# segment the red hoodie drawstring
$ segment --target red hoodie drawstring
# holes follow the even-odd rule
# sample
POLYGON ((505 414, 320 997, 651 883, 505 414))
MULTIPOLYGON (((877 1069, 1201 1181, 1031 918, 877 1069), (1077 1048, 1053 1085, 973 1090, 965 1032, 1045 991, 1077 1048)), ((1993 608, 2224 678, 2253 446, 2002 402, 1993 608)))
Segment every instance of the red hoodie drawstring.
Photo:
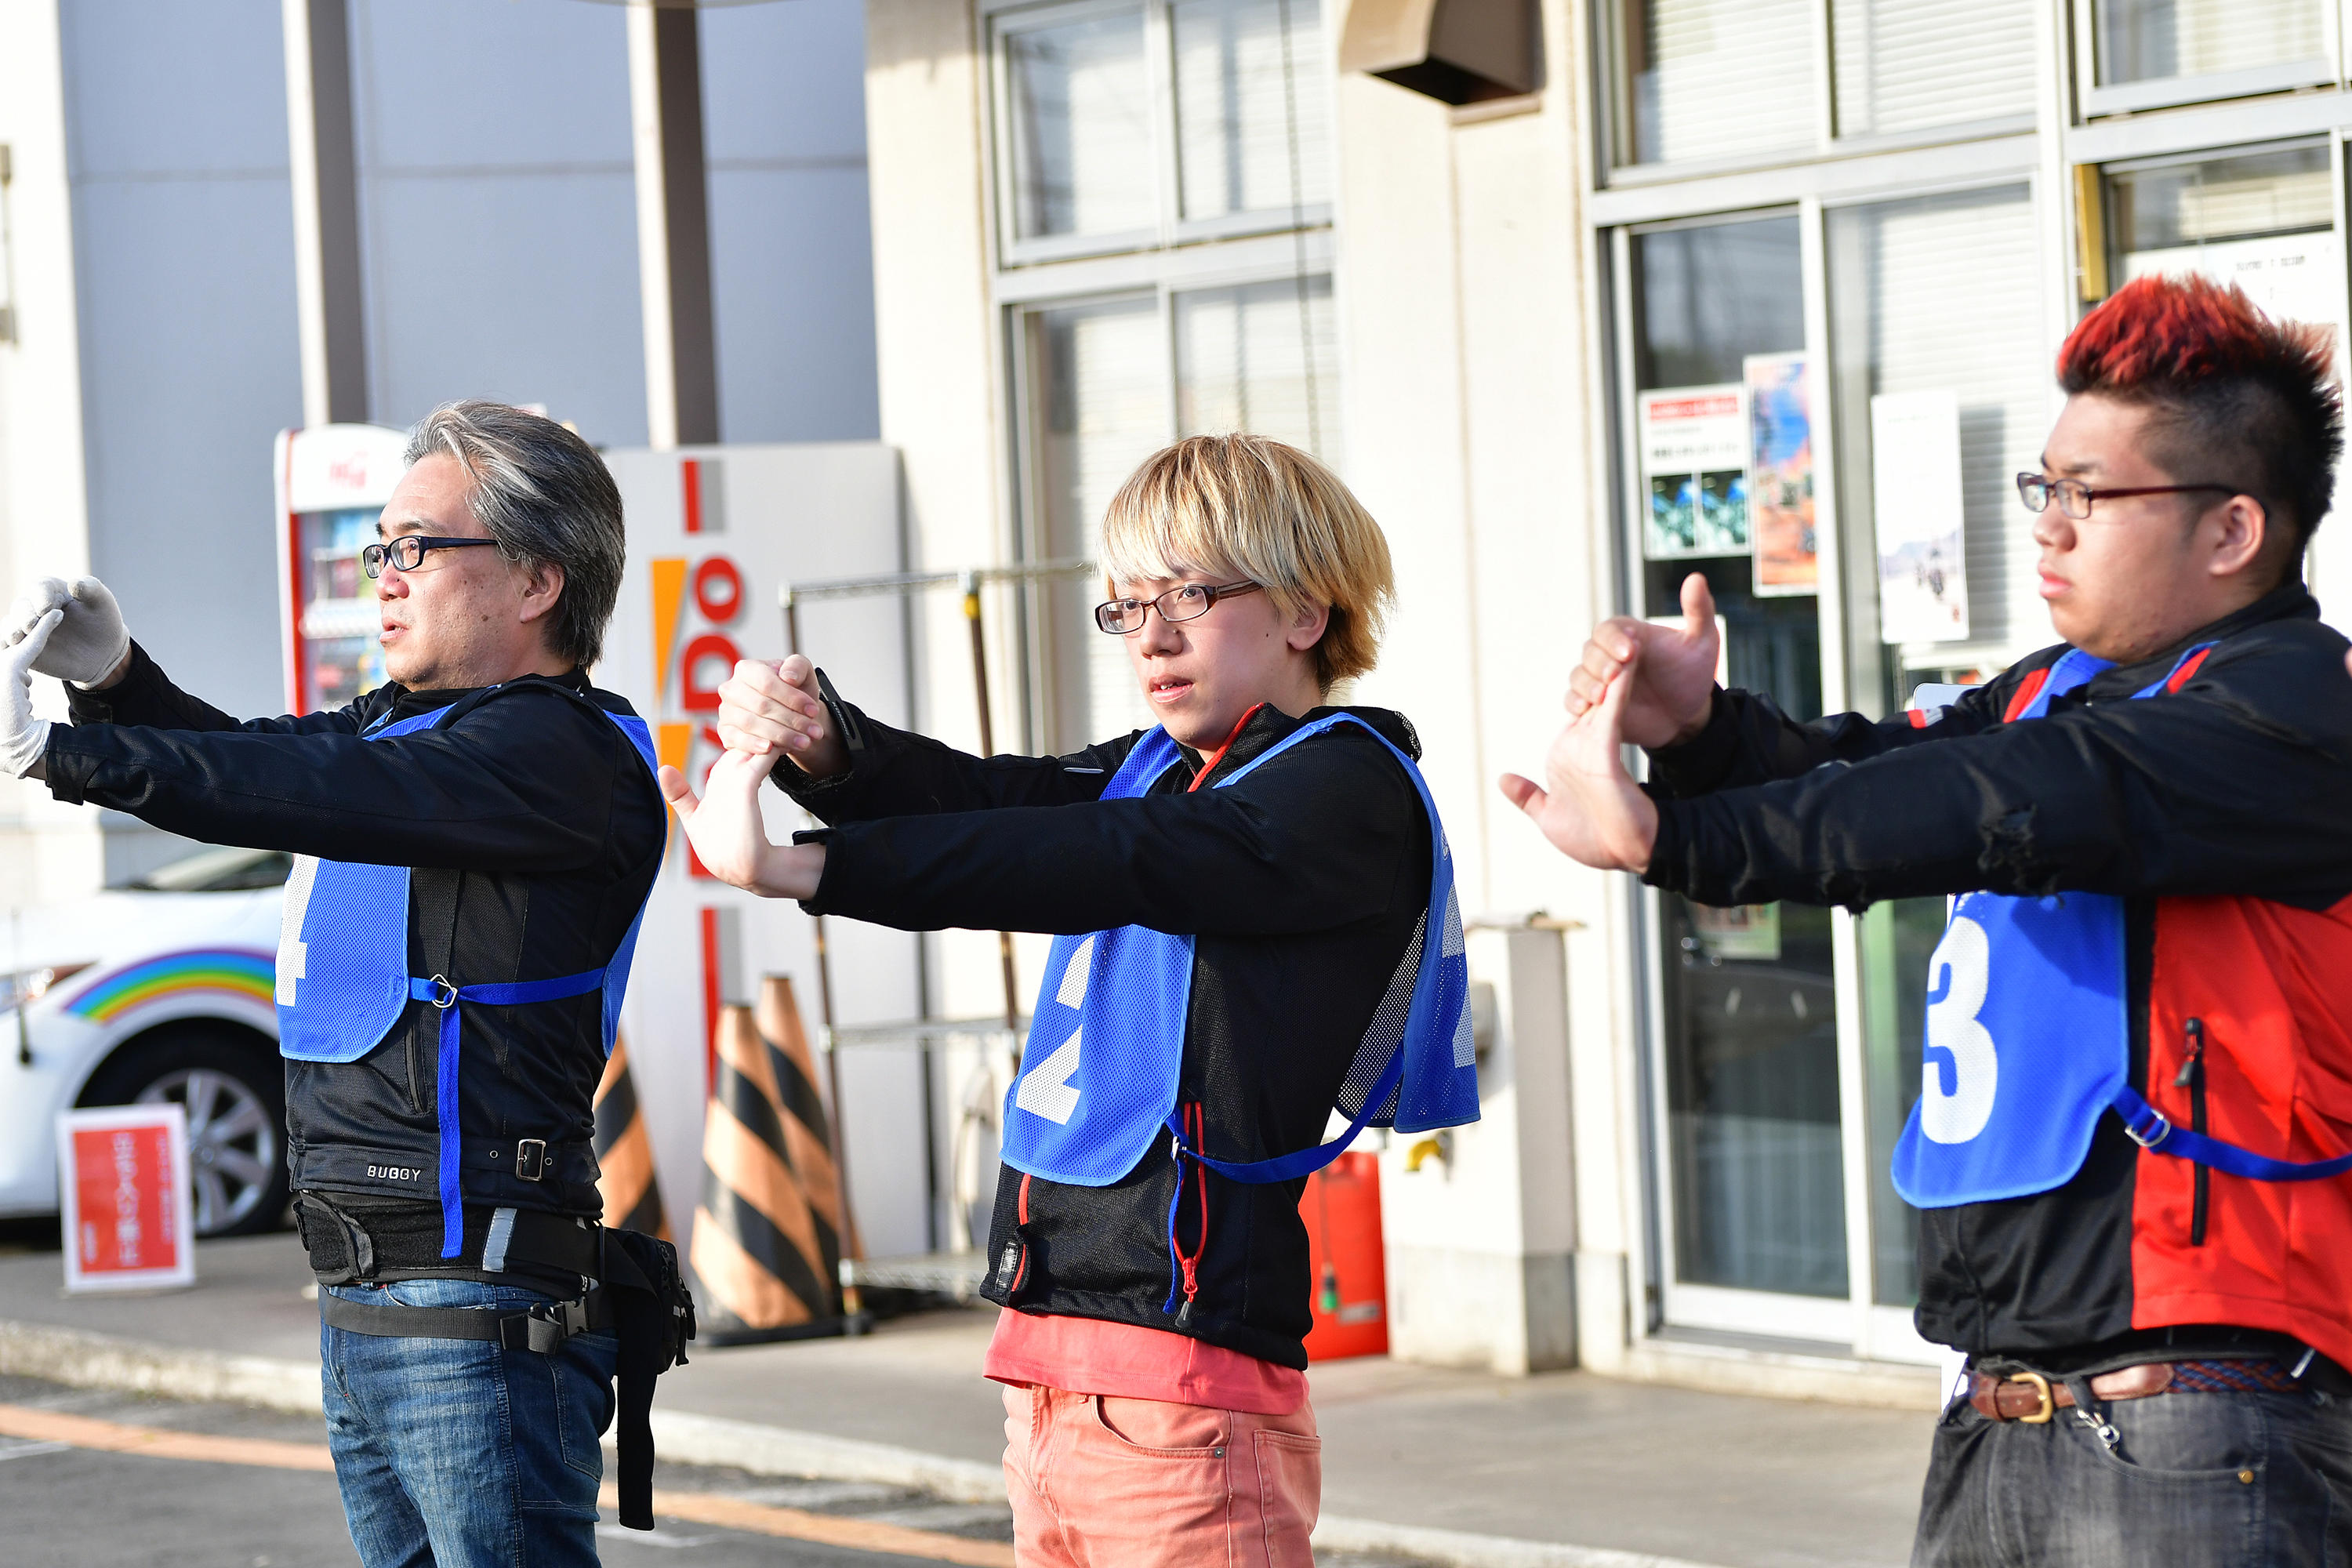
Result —
MULTIPOLYGON (((1208 1220, 1208 1198, 1205 1170, 1194 1160, 1194 1180, 1199 1200, 1200 1218, 1195 1247, 1189 1256, 1183 1251, 1172 1208, 1171 1221, 1171 1245, 1181 1273, 1183 1302, 1175 1315, 1178 1329, 1188 1328, 1198 1290, 1197 1268, 1205 1252, 1208 1220)), ((1204 1137, 1204 1115, 1197 1101, 1183 1106, 1183 1121, 1187 1141, 1197 1150, 1204 1137)), ((1180 1154, 1178 1174, 1180 1205, 1184 1167, 1180 1154)))

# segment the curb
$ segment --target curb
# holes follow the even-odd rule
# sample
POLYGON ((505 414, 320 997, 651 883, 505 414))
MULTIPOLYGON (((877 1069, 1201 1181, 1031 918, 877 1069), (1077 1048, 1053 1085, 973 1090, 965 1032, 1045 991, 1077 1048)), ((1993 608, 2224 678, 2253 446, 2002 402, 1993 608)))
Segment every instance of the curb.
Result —
MULTIPOLYGON (((145 1342, 53 1326, 0 1320, 0 1374, 34 1377, 71 1385, 191 1400, 240 1403, 295 1415, 321 1415, 320 1372, 313 1364, 145 1342)), ((728 1418, 656 1409, 650 1421, 657 1452, 677 1462, 733 1468, 761 1475, 872 1482, 923 1490, 961 1503, 1002 1503, 1006 1494, 1001 1468, 893 1446, 728 1418)), ((1319 1521, 1312 1539, 1321 1549, 1403 1555, 1451 1568, 1712 1568, 1708 1564, 1631 1552, 1519 1540, 1328 1515, 1319 1521)))

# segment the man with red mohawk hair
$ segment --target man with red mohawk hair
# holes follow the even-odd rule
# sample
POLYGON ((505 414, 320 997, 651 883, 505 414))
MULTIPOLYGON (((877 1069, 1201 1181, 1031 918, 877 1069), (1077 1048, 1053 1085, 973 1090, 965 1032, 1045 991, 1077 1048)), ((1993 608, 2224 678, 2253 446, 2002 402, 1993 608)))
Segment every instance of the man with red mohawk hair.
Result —
POLYGON ((1913 1564, 2347 1564, 2352 1554, 2352 699, 2344 637, 2322 624, 2300 574, 2306 542, 2329 506, 2343 425, 2324 331, 2266 320, 2235 287, 2152 277, 2130 283, 2077 325, 2057 364, 2066 400, 2036 471, 2016 477, 2039 549, 2039 586, 2062 639, 1937 713, 1792 722, 1764 696, 1716 688, 1717 631, 1705 578, 1685 581, 1679 628, 1620 617, 1598 627, 1577 668, 1544 784, 1507 776, 1503 788, 1566 854, 1709 905, 1952 897, 1951 920, 1929 965, 1922 1090, 1893 1159, 1895 1188, 1921 1212, 1918 1331, 1969 1355, 1969 1372, 1937 1425, 1913 1564), (1651 783, 1637 786, 1622 766, 1622 741, 1648 750, 1651 783))

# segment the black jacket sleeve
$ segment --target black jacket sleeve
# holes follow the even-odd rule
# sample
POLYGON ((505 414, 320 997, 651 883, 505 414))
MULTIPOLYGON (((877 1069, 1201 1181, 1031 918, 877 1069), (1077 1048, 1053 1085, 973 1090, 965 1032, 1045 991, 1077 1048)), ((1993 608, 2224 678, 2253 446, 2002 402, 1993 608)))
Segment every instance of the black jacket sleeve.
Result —
POLYGON ((812 780, 785 760, 770 775, 779 787, 823 822, 836 824, 895 816, 1027 806, 1049 806, 1095 801, 1139 740, 1140 731, 1059 758, 1002 754, 982 759, 926 737, 883 725, 849 702, 831 700, 827 708, 851 757, 850 769, 824 780, 812 780))
POLYGON ((590 867, 603 856, 617 804, 642 805, 653 791, 649 776, 618 728, 588 703, 546 683, 525 680, 474 700, 446 726, 373 742, 341 731, 184 730, 101 723, 52 728, 47 757, 49 786, 58 799, 112 806, 159 827, 206 842, 284 850, 357 862, 458 869, 561 871, 590 867))
MULTIPOLYGON (((2139 700, 2095 683, 2033 721, 1957 729, 1943 743, 1895 745, 1785 777, 1683 799, 1658 788, 1659 829, 1646 881, 1715 906, 1787 900, 1861 907, 1883 899, 1972 891, 2256 896, 2308 908, 2326 908, 2352 892, 2352 685, 2343 668, 2345 639, 2315 620, 2278 620, 2220 644, 2179 691, 2139 700)), ((2011 681, 1980 695, 1988 708, 2011 681)))
POLYGON ((281 734, 357 733, 390 702, 390 689, 382 689, 344 708, 296 716, 240 721, 176 687, 145 650, 134 641, 128 668, 120 682, 101 691, 87 691, 67 682, 69 717, 75 725, 110 723, 183 731, 281 734))
POLYGON ((1410 781, 1377 740, 1344 727, 1306 741, 1225 787, 1063 805, 942 812, 845 824, 829 832, 827 862, 816 897, 803 907, 911 931, 959 927, 1076 934, 1134 923, 1179 934, 1265 935, 1331 930, 1384 912, 1398 884, 1400 857, 1427 853, 1428 822, 1410 781))
POLYGON ((1897 751, 1979 733, 1996 725, 2019 673, 2045 659, 2038 654, 1989 686, 1968 691, 1933 723, 1918 727, 1906 714, 1880 722, 1849 712, 1802 724, 1788 718, 1769 697, 1746 691, 1717 689, 1706 728, 1685 744, 1648 752, 1651 782, 1674 799, 1686 799, 1724 789, 1794 777, 1830 762, 1855 763, 1897 751))

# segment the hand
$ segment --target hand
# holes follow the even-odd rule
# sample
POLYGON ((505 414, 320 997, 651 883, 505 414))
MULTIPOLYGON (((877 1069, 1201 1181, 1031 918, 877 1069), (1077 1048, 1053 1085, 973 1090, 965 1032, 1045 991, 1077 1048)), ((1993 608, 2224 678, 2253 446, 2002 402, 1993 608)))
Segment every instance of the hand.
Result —
POLYGON ((663 795, 676 811, 702 865, 721 880, 762 897, 813 898, 826 858, 824 846, 775 846, 768 837, 761 812, 761 785, 776 763, 776 752, 757 755, 730 748, 723 752, 708 775, 705 795, 698 800, 683 773, 673 767, 662 766, 658 777, 663 795))
POLYGON ((796 655, 778 662, 742 660, 719 689, 720 702, 718 727, 721 741, 729 749, 762 756, 780 747, 801 771, 813 778, 826 779, 847 770, 851 763, 820 695, 814 668, 808 658, 796 655))
POLYGON ((1638 679, 1636 668, 1628 668, 1606 684, 1597 705, 1589 704, 1562 730, 1547 756, 1545 788, 1520 775, 1506 774, 1500 782, 1504 794, 1533 820, 1555 847, 1589 868, 1642 872, 1647 869, 1654 845, 1658 820, 1655 805, 1634 783, 1622 765, 1623 719, 1638 679))
POLYGON ((87 689, 101 689, 118 680, 130 655, 130 639, 117 601, 101 581, 87 575, 69 584, 58 578, 45 578, 13 604, 5 620, 8 643, 16 643, 37 619, 52 610, 63 611, 63 619, 33 668, 34 672, 74 682, 87 689))
POLYGON ((66 614, 61 608, 52 608, 38 616, 28 627, 12 626, 5 674, 0 674, 0 765, 15 777, 45 777, 44 759, 50 723, 33 715, 31 676, 66 614))
POLYGON ((1704 575, 1695 572, 1686 576, 1680 590, 1685 623, 1679 629, 1626 616, 1612 617, 1596 628, 1570 678, 1567 706, 1571 716, 1580 717, 1601 700, 1602 690, 1620 671, 1639 669, 1624 702, 1623 738, 1646 749, 1659 749, 1691 740, 1703 730, 1711 712, 1720 643, 1711 590, 1704 575))

